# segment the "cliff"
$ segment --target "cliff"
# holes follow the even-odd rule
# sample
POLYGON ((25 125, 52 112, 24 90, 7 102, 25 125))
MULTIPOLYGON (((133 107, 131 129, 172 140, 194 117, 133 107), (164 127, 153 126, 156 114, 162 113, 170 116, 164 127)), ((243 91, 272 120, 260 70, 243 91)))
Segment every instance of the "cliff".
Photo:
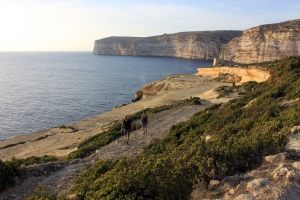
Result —
POLYGON ((142 56, 153 56, 176 57, 194 59, 201 59, 210 60, 218 56, 221 49, 222 45, 227 43, 234 38, 241 35, 243 31, 202 31, 198 32, 186 32, 171 34, 166 34, 158 36, 147 37, 143 38, 137 37, 110 37, 98 40, 95 41, 93 53, 95 54, 110 55, 119 55, 142 56))
POLYGON ((198 68, 197 71, 198 69, 197 75, 202 76, 207 76, 215 78, 220 77, 220 74, 227 74, 231 75, 226 82, 235 82, 241 84, 248 81, 264 82, 265 81, 270 77, 270 73, 268 71, 259 69, 255 67, 244 68, 240 67, 233 67, 221 66, 223 67, 203 68, 198 68))
POLYGON ((298 20, 293 20, 274 24, 270 24, 264 25, 259 26, 245 30, 242 35, 232 40, 228 43, 223 45, 219 57, 221 58, 239 63, 252 63, 277 60, 285 58, 288 56, 300 56, 300 19, 296 19, 298 20))
POLYGON ((279 23, 263 25, 248 29, 244 31, 210 31, 186 32, 148 37, 109 37, 95 41, 93 54, 112 55, 148 56, 181 57, 179 58, 200 59, 211 60, 216 57, 222 58, 222 59, 239 63, 252 63, 277 60, 282 59, 288 56, 300 56, 300 19, 297 19, 279 23))

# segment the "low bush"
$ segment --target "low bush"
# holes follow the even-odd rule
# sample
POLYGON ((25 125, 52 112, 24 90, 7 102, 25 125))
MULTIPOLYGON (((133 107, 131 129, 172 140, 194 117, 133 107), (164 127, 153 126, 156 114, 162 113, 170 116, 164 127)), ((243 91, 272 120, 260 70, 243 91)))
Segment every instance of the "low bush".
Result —
POLYGON ((18 167, 11 162, 4 162, 0 160, 0 175, 1 173, 0 180, 0 192, 4 191, 7 188, 15 185, 15 183, 13 179, 15 176, 19 175, 19 172, 18 167))
POLYGON ((45 163, 49 162, 56 161, 59 159, 54 156, 45 155, 41 157, 32 156, 25 159, 18 159, 14 157, 13 157, 11 161, 8 162, 12 163, 14 166, 18 167, 22 165, 23 163, 26 166, 33 164, 38 164, 45 163))
POLYGON ((34 194, 27 198, 25 199, 28 200, 65 200, 68 199, 64 196, 57 197, 57 196, 58 195, 47 192, 43 186, 38 186, 36 189, 34 194))

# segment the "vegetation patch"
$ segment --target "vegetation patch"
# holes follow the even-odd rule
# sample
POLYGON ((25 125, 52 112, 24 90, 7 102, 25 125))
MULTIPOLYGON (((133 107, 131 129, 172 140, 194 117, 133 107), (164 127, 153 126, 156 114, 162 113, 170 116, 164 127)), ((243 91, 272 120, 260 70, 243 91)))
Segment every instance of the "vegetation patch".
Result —
POLYGON ((236 92, 240 95, 242 96, 243 95, 247 93, 244 88, 243 85, 238 85, 240 86, 221 86, 213 90, 218 93, 217 99, 225 97, 227 97, 231 94, 232 94, 236 92))
MULTIPOLYGON (((89 154, 91 152, 103 146, 108 144, 114 140, 118 137, 123 135, 123 133, 121 130, 121 122, 120 122, 113 125, 106 130, 94 136, 90 137, 82 142, 78 145, 78 150, 75 151, 69 154, 66 159, 71 159, 82 158, 89 154)), ((133 125, 132 129, 135 130, 140 128, 137 124, 133 123, 133 125)))
POLYGON ((13 157, 11 162, 12 163, 16 166, 18 167, 22 165, 23 163, 26 166, 33 164, 38 164, 45 163, 49 162, 56 161, 59 159, 54 156, 45 155, 41 157, 32 156, 25 159, 17 159, 13 157))
POLYGON ((0 193, 6 189, 6 188, 11 187, 15 185, 14 177, 19 176, 21 176, 20 166, 23 164, 26 166, 33 164, 37 164, 49 162, 59 160, 55 157, 46 155, 42 157, 37 157, 33 156, 25 159, 17 159, 13 157, 11 161, 8 161, 4 162, 0 159, 0 175, 1 173, 0 180, 0 193))
POLYGON ((213 90, 218 93, 217 99, 224 97, 229 95, 229 94, 234 92, 232 88, 233 87, 225 86, 221 86, 215 89, 213 90))
POLYGON ((6 188, 11 187, 15 185, 15 181, 13 179, 15 176, 20 175, 20 171, 19 171, 18 167, 11 162, 3 162, 1 159, 0 162, 0 174, 1 172, 0 181, 0 193, 6 189, 6 188))
POLYGON ((67 199, 66 196, 62 196, 58 197, 56 196, 58 195, 52 194, 46 191, 45 187, 41 186, 38 186, 36 189, 34 194, 27 198, 25 199, 28 200, 65 200, 67 199))

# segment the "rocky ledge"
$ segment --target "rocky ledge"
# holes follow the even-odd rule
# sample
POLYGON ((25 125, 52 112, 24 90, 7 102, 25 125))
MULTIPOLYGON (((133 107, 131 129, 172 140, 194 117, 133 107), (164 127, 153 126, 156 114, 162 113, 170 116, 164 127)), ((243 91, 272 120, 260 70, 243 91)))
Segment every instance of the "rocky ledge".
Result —
POLYGON ((243 68, 239 67, 221 66, 223 67, 216 67, 198 68, 197 77, 193 75, 188 78, 187 79, 188 75, 180 77, 180 75, 172 75, 165 78, 161 80, 151 82, 147 84, 143 87, 141 89, 137 90, 132 101, 134 102, 138 101, 142 99, 146 99, 164 92, 169 92, 170 94, 172 90, 177 89, 183 89, 188 91, 192 88, 195 88, 197 91, 197 87, 203 87, 203 83, 198 82, 198 77, 206 78, 206 83, 207 85, 211 83, 211 79, 207 78, 216 78, 220 81, 224 83, 232 83, 241 84, 248 81, 264 82, 270 77, 270 73, 268 71, 254 67, 243 68))

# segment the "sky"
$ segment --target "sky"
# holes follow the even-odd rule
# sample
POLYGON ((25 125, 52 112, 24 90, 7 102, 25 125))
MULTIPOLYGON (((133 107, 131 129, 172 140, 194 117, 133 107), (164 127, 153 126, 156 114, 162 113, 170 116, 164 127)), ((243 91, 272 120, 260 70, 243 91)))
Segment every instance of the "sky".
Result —
POLYGON ((73 0, 0 0, 0 51, 90 51, 92 52, 95 40, 111 36, 127 36, 144 37, 181 32, 190 31, 225 30, 243 30, 265 24, 277 23, 300 18, 300 1, 298 0, 221 0, 186 0, 182 1, 176 0, 143 0, 73 0))

